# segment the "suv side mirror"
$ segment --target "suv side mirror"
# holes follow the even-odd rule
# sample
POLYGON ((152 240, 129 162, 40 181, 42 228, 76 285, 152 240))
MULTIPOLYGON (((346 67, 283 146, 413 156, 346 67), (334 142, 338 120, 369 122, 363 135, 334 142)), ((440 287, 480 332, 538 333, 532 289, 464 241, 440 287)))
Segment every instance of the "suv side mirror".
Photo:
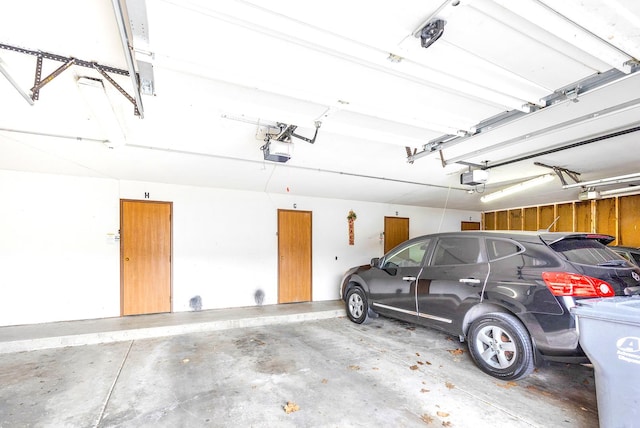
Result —
POLYGON ((395 265, 397 264, 391 262, 387 262, 382 268, 386 273, 392 276, 395 276, 397 273, 398 269, 398 265, 395 265))
POLYGON ((371 259, 370 264, 371 267, 374 267, 379 268, 380 258, 376 257, 371 259))

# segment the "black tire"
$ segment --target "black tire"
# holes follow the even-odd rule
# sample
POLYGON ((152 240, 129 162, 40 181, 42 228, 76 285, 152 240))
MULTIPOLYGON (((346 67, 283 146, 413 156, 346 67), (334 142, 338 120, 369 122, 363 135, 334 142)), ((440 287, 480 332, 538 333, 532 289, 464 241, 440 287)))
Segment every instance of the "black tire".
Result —
POLYGON ((348 292, 345 300, 346 304, 346 311, 349 319, 355 323, 362 324, 368 322, 369 318, 369 309, 366 295, 362 289, 358 287, 353 287, 348 292))
POLYGON ((468 347, 472 358, 478 367, 487 374, 502 380, 517 380, 529 375, 535 367, 532 343, 529 334, 523 325, 515 316, 504 313, 490 313, 479 318, 472 323, 468 333, 468 347))

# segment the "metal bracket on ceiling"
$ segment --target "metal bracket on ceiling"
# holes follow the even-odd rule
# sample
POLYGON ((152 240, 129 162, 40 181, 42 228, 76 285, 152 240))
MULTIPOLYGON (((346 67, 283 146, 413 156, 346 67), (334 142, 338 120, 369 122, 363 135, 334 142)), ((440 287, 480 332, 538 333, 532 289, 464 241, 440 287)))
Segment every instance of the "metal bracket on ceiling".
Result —
MULTIPOLYGON (((423 150, 418 153, 416 148, 412 153, 409 147, 406 147, 407 159, 408 163, 413 164, 415 160, 426 155, 437 151, 443 168, 450 164, 444 157, 444 153, 443 150, 445 145, 450 142, 468 138, 471 134, 464 137, 459 136, 448 135, 432 140, 423 146, 423 150)), ((454 163, 485 170, 487 168, 487 164, 482 165, 460 160, 456 160, 454 163)))
POLYGON ((125 76, 129 76, 129 72, 125 70, 75 58, 63 56, 47 52, 31 50, 4 44, 0 44, 0 49, 3 49, 19 53, 36 56, 36 68, 35 72, 34 85, 31 89, 31 97, 33 101, 38 100, 40 90, 67 69, 73 65, 95 69, 134 105, 134 115, 140 116, 137 101, 127 93, 108 73, 125 76), (45 59, 61 62, 65 63, 42 80, 42 71, 43 63, 45 59))
POLYGON ((444 144, 456 139, 461 138, 457 136, 451 135, 444 135, 436 139, 430 141, 423 146, 423 150, 419 152, 415 151, 414 150, 413 154, 407 153, 407 162, 412 163, 416 160, 420 158, 435 152, 436 151, 441 151, 444 144))
POLYGON ((414 148, 412 152, 411 147, 407 146, 404 148, 406 149, 407 157, 407 162, 411 164, 415 163, 414 162, 413 157, 417 152, 417 148, 414 148))
POLYGON ((636 59, 632 59, 624 63, 624 65, 629 67, 630 69, 630 73, 634 73, 638 71, 640 71, 640 61, 636 59))
POLYGON ((571 101, 575 103, 579 102, 579 95, 581 94, 582 88, 580 85, 576 85, 578 86, 561 91, 560 95, 566 99, 571 101))
POLYGON ((300 139, 314 145, 320 127, 323 123, 319 120, 314 121, 315 132, 312 138, 305 137, 294 132, 297 129, 297 125, 292 125, 277 121, 275 125, 267 123, 261 123, 260 119, 254 119, 243 116, 237 116, 229 114, 221 114, 222 118, 256 125, 258 128, 256 132, 256 139, 259 136, 261 127, 265 128, 265 134, 260 138, 268 144, 271 141, 277 141, 287 143, 292 143, 292 137, 300 139))
POLYGON ((551 169, 555 172, 560 179, 563 185, 568 185, 563 174, 567 175, 578 184, 580 181, 579 177, 580 173, 561 167, 548 165, 538 162, 534 162, 534 165, 543 167, 551 169))
POLYGON ((39 99, 39 91, 46 85, 75 63, 75 59, 71 58, 61 66, 44 79, 40 81, 42 72, 42 56, 38 56, 35 76, 34 85, 31 89, 32 95, 34 101, 39 99))
POLYGON ((314 135, 311 139, 295 133, 294 131, 298 128, 296 125, 287 124, 279 122, 277 124, 279 131, 277 134, 267 134, 267 140, 273 140, 283 142, 291 143, 292 137, 300 139, 314 145, 318 132, 321 125, 320 121, 314 121, 315 131, 314 135))
POLYGON ((122 94, 126 98, 133 104, 134 108, 134 113, 136 116, 140 116, 140 112, 138 108, 138 105, 135 99, 131 96, 111 77, 107 73, 103 68, 103 67, 96 63, 94 63, 94 68, 122 94))
POLYGON ((444 155, 442 150, 439 150, 439 153, 442 167, 445 168, 447 165, 447 163, 445 159, 444 160, 444 155))

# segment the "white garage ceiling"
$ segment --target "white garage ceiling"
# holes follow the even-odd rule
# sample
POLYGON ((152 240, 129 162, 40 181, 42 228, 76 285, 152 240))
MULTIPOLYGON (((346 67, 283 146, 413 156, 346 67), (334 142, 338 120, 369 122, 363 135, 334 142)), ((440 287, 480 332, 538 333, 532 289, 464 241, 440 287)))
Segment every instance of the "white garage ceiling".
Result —
MULTIPOLYGON (((128 76, 83 66, 94 62, 126 72, 129 68, 119 29, 119 0, 62 0, 55 2, 24 0, 4 6, 0 21, 0 168, 238 189, 402 204, 482 210, 575 200, 581 188, 563 189, 560 177, 527 192, 482 204, 480 196, 552 171, 547 165, 575 172, 582 181, 638 173, 640 110, 640 30, 640 4, 634 0, 476 0, 472 1, 402 0, 394 2, 258 0, 129 0, 121 5, 133 62, 144 83, 152 82, 154 95, 140 95, 140 116, 135 116, 133 104, 108 81, 105 73, 135 100, 137 89, 128 76), (294 136, 290 161, 280 164, 263 159, 264 130, 275 134, 278 122, 297 126, 294 134, 310 139, 319 123, 319 132, 314 145, 294 136), (83 77, 101 80, 119 124, 111 124, 81 93, 83 77), (65 57, 77 61, 38 89, 38 98, 31 106, 38 52, 44 52, 40 82, 64 64, 65 57), (427 48, 421 47, 420 30, 435 19, 446 21, 443 35, 427 48), (460 185, 460 173, 481 167, 490 171, 486 186, 460 185), (112 149, 102 142, 117 140, 120 127, 126 144, 112 149)), ((566 183, 575 182, 565 173, 566 183)))

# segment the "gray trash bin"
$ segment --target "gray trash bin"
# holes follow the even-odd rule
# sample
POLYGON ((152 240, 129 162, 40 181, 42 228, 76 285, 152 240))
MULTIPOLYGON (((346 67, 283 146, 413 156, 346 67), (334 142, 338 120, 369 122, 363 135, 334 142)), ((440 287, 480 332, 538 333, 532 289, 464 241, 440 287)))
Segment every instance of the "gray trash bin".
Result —
POLYGON ((640 296, 618 296, 616 297, 580 300, 572 312, 577 318, 577 322, 580 344, 594 366, 600 428, 640 427, 640 296))

